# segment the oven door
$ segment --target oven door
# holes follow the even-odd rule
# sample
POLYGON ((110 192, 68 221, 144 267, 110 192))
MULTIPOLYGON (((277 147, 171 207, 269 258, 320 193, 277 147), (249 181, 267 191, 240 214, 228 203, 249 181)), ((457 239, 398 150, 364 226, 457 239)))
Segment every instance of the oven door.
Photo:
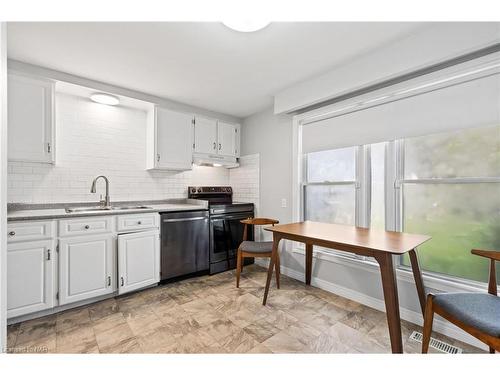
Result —
MULTIPOLYGON (((210 230, 211 234, 210 249, 210 262, 212 263, 229 259, 236 258, 237 250, 243 239, 244 224, 240 223, 241 220, 253 217, 253 212, 243 212, 239 213, 234 213, 226 215, 219 215, 211 216, 210 221, 210 230)), ((253 231, 253 227, 249 225, 248 236, 248 240, 253 240, 254 236, 253 231)))

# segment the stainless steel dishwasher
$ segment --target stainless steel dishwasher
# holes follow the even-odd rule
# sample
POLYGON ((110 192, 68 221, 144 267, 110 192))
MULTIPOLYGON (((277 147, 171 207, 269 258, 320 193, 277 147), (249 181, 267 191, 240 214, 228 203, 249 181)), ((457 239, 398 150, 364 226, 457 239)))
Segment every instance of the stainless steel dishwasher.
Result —
POLYGON ((198 211, 161 213, 161 280, 164 280, 199 272, 208 271, 209 267, 209 211, 198 211))

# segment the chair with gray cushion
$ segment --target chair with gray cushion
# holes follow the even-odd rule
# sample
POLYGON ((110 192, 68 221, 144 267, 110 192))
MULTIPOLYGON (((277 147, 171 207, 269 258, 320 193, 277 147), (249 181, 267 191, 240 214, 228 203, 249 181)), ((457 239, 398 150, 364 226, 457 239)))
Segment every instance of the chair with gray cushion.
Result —
MULTIPOLYGON (((251 241, 247 241, 248 225, 274 225, 279 223, 279 220, 264 218, 250 218, 239 221, 244 224, 243 242, 239 246, 237 254, 236 283, 236 287, 239 288, 240 275, 242 271, 243 263, 244 258, 248 257, 252 258, 259 257, 271 257, 273 242, 271 241, 259 242, 251 241)), ((277 288, 279 288, 280 269, 279 254, 275 264, 277 288)))
POLYGON ((488 293, 455 293, 429 294, 426 305, 422 349, 422 353, 427 353, 431 336, 433 319, 434 312, 438 314, 488 345, 490 349, 490 353, 495 353, 495 350, 500 352, 500 298, 497 294, 497 286, 495 268, 495 261, 500 261, 500 251, 474 250, 471 253, 490 259, 490 269, 488 293))

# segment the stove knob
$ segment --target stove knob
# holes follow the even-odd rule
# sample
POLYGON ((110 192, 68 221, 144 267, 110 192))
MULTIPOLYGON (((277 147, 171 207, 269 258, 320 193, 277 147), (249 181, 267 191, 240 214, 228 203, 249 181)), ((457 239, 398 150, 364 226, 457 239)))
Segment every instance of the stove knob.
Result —
POLYGON ((194 193, 192 194, 196 193, 196 188, 191 188, 191 193, 194 193))
POLYGON ((200 193, 202 192, 202 189, 200 188, 198 188, 197 192, 200 193))

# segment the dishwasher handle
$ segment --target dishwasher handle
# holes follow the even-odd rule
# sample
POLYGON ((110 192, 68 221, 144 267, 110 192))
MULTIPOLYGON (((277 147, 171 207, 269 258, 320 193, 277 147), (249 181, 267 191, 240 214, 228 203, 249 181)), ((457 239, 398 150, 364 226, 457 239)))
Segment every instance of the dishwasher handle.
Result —
POLYGON ((208 220, 208 217, 203 216, 201 217, 183 218, 168 219, 164 219, 161 221, 166 222, 182 222, 193 221, 204 220, 208 220))

